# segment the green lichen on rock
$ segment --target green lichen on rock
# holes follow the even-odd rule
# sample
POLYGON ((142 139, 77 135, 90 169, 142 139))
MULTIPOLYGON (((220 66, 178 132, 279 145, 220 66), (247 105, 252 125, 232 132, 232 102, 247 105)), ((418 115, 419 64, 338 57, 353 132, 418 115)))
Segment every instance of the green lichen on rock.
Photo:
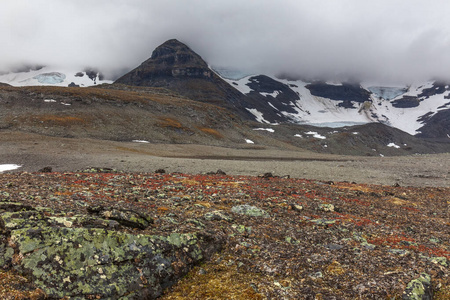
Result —
POLYGON ((421 273, 419 278, 413 280, 409 282, 402 296, 403 300, 432 300, 431 280, 431 276, 425 273, 421 273))
POLYGON ((214 211, 210 212, 209 212, 204 215, 204 218, 209 221, 218 221, 223 220, 228 222, 232 222, 233 220, 233 218, 231 217, 223 211, 219 210, 214 211))
POLYGON ((222 243, 218 237, 200 233, 173 233, 168 236, 160 236, 144 234, 135 235, 114 230, 120 227, 119 222, 112 219, 117 216, 127 225, 147 227, 151 220, 143 215, 129 211, 109 210, 102 209, 101 212, 106 212, 105 217, 77 215, 69 217, 45 216, 45 210, 35 210, 29 207, 9 203, 3 207, 8 210, 0 214, 0 264, 5 268, 13 267, 18 272, 26 275, 51 298, 71 297, 71 299, 84 299, 88 297, 99 296, 103 299, 115 298, 131 299, 154 298, 160 296, 163 289, 171 285, 195 264, 220 249, 222 243))
POLYGON ((105 219, 108 219, 116 221, 122 225, 127 227, 143 229, 147 228, 151 224, 153 223, 153 219, 145 214, 129 210, 125 210, 113 208, 108 208, 100 206, 95 207, 89 207, 88 210, 89 213, 99 216, 105 219))
POLYGON ((334 224, 338 221, 336 220, 319 219, 318 219, 314 219, 312 220, 309 221, 318 225, 325 226, 335 225, 334 224))
POLYGON ((269 217, 269 215, 266 211, 255 206, 247 205, 240 205, 232 207, 231 211, 235 213, 244 215, 252 217, 269 217))
POLYGON ((334 205, 332 204, 319 204, 319 210, 326 212, 333 212, 335 209, 334 205))
POLYGON ((36 285, 52 297, 99 295, 103 297, 124 296, 127 291, 135 291, 137 297, 155 297, 161 294, 162 289, 174 283, 176 277, 188 270, 187 261, 191 264, 198 262, 204 258, 204 254, 200 244, 205 241, 205 237, 199 237, 197 233, 187 234, 172 233, 169 237, 146 235, 136 235, 96 228, 89 229, 83 228, 51 227, 28 227, 11 231, 11 241, 16 252, 23 257, 14 267, 17 271, 31 275, 36 285), (177 269, 172 267, 172 263, 178 261, 181 266, 177 269))

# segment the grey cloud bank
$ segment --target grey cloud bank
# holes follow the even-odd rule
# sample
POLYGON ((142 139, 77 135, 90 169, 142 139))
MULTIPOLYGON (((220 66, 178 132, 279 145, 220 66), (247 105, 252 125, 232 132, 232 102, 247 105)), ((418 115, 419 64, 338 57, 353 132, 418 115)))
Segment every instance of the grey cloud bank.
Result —
POLYGON ((437 78, 450 79, 450 19, 447 15, 450 10, 450 2, 438 0, 433 1, 403 0, 391 1, 381 0, 373 1, 347 0, 310 1, 298 0, 273 1, 263 0, 256 1, 158 0, 151 1, 101 0, 94 1, 82 0, 6 0, 0 12, 0 34, 4 41, 0 49, 0 70, 7 70, 25 64, 53 65, 72 68, 97 67, 112 78, 135 67, 150 56, 153 49, 166 40, 176 38, 185 43, 198 53, 212 66, 228 67, 256 73, 285 73, 309 77, 324 77, 335 80, 355 79, 383 82, 413 82, 437 78))

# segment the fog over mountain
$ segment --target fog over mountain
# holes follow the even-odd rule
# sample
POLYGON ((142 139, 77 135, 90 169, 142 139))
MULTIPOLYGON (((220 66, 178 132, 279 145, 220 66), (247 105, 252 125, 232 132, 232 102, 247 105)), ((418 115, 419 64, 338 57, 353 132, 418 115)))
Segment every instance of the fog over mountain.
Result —
POLYGON ((135 67, 150 56, 153 49, 167 39, 175 38, 185 43, 198 53, 212 66, 234 68, 253 73, 283 73, 311 77, 324 77, 335 80, 357 79, 390 83, 414 82, 437 78, 450 79, 450 20, 448 16, 450 2, 441 0, 429 1, 420 0, 376 1, 344 0, 337 1, 275 0, 244 1, 170 0, 99 0, 95 1, 81 0, 60 1, 56 0, 8 0, 3 2, 0 12, 0 34, 3 38, 0 54, 0 71, 6 71, 26 65, 51 65, 78 68, 97 67, 108 77, 116 77, 135 67))

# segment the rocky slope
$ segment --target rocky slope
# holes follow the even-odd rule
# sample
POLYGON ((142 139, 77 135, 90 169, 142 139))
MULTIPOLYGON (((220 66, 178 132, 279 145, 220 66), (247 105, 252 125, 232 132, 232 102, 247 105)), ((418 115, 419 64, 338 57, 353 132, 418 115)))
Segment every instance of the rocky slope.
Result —
POLYGON ((450 294, 450 262, 448 188, 409 188, 276 178, 269 173, 259 177, 227 176, 220 172, 215 175, 201 175, 138 173, 131 174, 93 168, 75 173, 29 173, 1 174, 0 213, 0 259, 2 263, 0 296, 4 299, 49 299, 152 299, 163 294, 163 299, 387 299, 432 299, 447 299, 450 294), (412 292, 421 293, 425 298, 406 296, 412 292), (169 289, 177 281, 189 271, 188 276, 169 289))
POLYGON ((122 141, 135 141, 157 143, 198 144, 240 148, 250 145, 254 147, 275 147, 281 149, 305 149, 321 153, 377 156, 448 152, 450 144, 428 142, 382 124, 370 124, 353 127, 333 128, 317 128, 305 125, 286 124, 274 126, 262 126, 257 122, 245 120, 224 107, 191 100, 169 90, 161 88, 137 87, 116 84, 85 88, 39 87, 0 87, 0 130, 29 132, 52 136, 79 138, 89 138, 122 141))
POLYGON ((184 44, 172 38, 155 49, 149 59, 145 61, 138 67, 116 80, 115 83, 136 86, 163 87, 175 91, 180 94, 194 100, 213 104, 233 109, 236 112, 247 114, 243 108, 245 101, 245 97, 238 91, 230 86, 208 67, 207 63, 197 54, 184 44))

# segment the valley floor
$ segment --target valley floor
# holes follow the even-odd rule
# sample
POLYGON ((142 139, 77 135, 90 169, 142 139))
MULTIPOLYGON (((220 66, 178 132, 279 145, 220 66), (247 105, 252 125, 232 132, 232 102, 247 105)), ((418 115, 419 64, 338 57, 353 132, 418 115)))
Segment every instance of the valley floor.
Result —
POLYGON ((120 142, 84 139, 58 138, 26 133, 2 131, 0 135, 0 164, 17 164, 22 166, 15 171, 35 172, 44 167, 52 167, 53 171, 74 171, 90 167, 110 168, 130 172, 152 172, 160 168, 170 173, 177 172, 195 174, 216 171, 220 169, 230 175, 257 175, 269 172, 276 176, 290 175, 290 177, 331 181, 345 181, 372 184, 411 186, 435 186, 450 187, 450 173, 448 167, 450 163, 450 153, 442 154, 384 157, 344 156, 314 153, 297 148, 287 150, 244 144, 239 149, 187 144, 160 144, 129 142, 120 142))

